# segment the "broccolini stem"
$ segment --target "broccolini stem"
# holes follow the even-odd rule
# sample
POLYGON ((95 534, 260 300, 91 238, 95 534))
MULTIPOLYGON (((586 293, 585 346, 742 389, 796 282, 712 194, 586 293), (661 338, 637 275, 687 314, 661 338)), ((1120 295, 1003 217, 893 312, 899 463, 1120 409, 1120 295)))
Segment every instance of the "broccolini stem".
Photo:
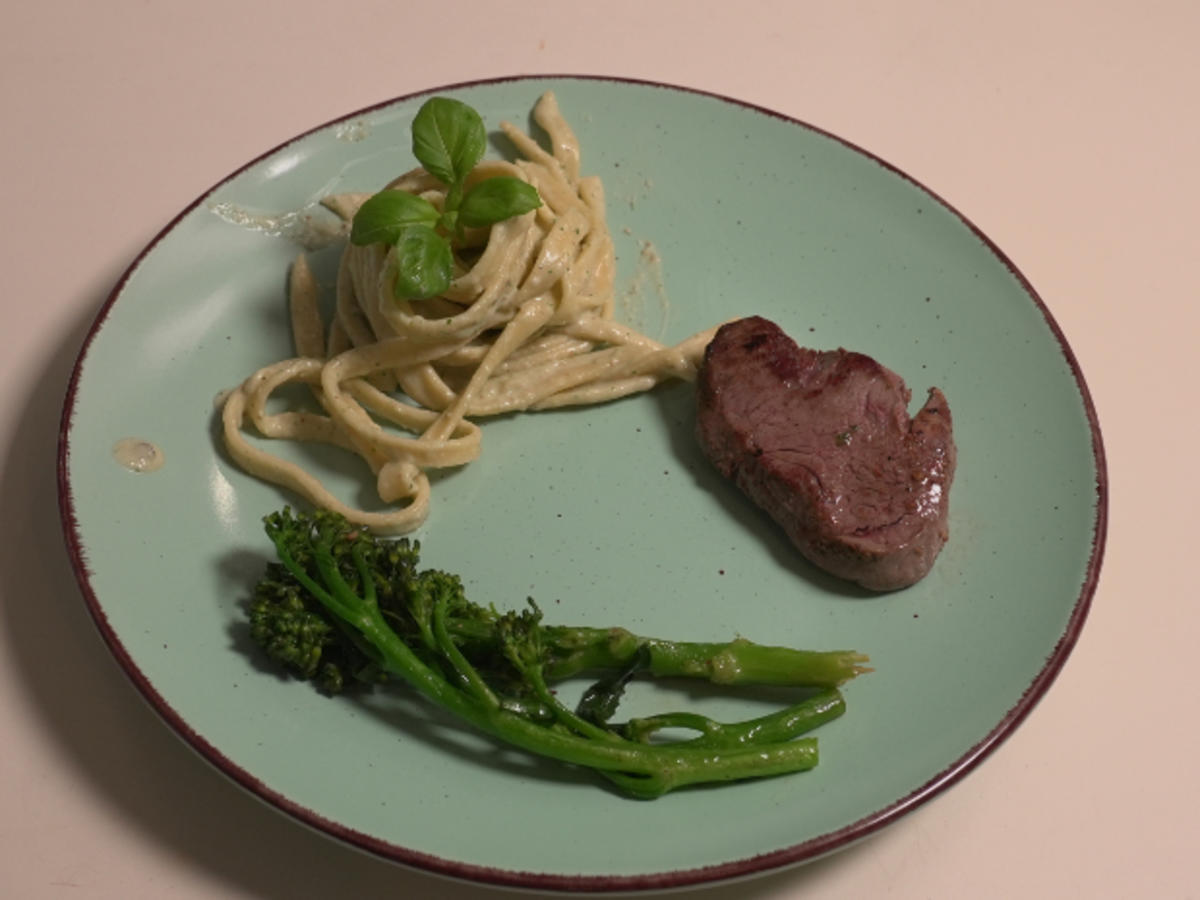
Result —
POLYGON ((694 713, 667 713, 630 720, 623 728, 624 734, 632 740, 646 743, 653 734, 665 728, 682 728, 698 731, 698 737, 682 742, 685 746, 732 747, 788 741, 842 715, 845 710, 845 700, 837 688, 830 688, 799 703, 757 718, 733 723, 722 723, 694 713))
POLYGON ((538 699, 551 711, 559 723, 579 735, 596 740, 609 741, 620 741, 620 736, 583 718, 560 701, 548 687, 539 668, 537 671, 523 670, 524 674, 538 699))
POLYGON ((427 697, 487 733, 523 749, 565 762, 598 770, 635 797, 648 799, 684 785, 762 777, 810 769, 818 763, 815 739, 756 744, 728 748, 697 745, 644 744, 614 739, 602 741, 538 724, 499 708, 486 708, 422 663, 377 612, 360 627, 366 639, 378 650, 383 665, 427 697))
POLYGON ((463 680, 466 687, 480 702, 491 708, 499 708, 500 701, 476 670, 463 655, 452 639, 447 628, 447 597, 443 594, 438 597, 434 604, 432 616, 432 631, 437 643, 438 648, 450 662, 456 672, 463 680))
POLYGON ((852 678, 869 670, 863 664, 868 660, 863 654, 847 651, 813 651, 758 644, 742 637, 726 643, 692 643, 650 640, 651 672, 658 676, 680 675, 706 678, 715 684, 736 685, 837 686, 852 678))
POLYGON ((547 681, 558 681, 588 670, 622 668, 630 662, 644 644, 649 652, 648 672, 657 677, 678 677, 701 678, 716 684, 735 686, 747 684, 818 687, 836 687, 857 676, 870 671, 866 655, 851 651, 810 651, 759 644, 744 638, 722 643, 671 641, 640 637, 626 630, 546 625, 544 639, 552 651, 554 663, 546 669, 547 681))
POLYGON ((819 760, 817 738, 805 737, 779 745, 773 745, 771 753, 764 753, 761 748, 749 748, 738 751, 709 750, 706 758, 702 757, 700 763, 656 772, 647 776, 618 771, 599 772, 630 795, 640 799, 652 799, 677 788, 693 784, 741 780, 750 777, 767 777, 793 773, 814 768, 819 760))

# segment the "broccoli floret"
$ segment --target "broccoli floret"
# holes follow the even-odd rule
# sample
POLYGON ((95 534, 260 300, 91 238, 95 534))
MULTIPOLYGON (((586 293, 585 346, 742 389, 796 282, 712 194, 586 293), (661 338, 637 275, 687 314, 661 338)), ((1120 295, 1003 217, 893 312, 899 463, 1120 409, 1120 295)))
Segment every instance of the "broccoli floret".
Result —
POLYGON ((337 640, 338 630, 331 625, 327 615, 319 604, 312 608, 303 587, 287 576, 287 571, 280 563, 270 563, 266 575, 258 582, 249 609, 250 634, 253 640, 263 648, 268 656, 286 670, 302 678, 312 678, 320 667, 325 649, 337 640))
POLYGON ((801 736, 845 711, 838 685, 866 670, 862 654, 838 651, 821 653, 760 645, 742 638, 725 643, 672 642, 639 637, 626 630, 544 625, 537 604, 503 613, 468 600, 461 578, 440 570, 419 570, 420 543, 377 538, 327 511, 295 513, 286 508, 263 520, 277 555, 256 587, 250 607, 251 635, 271 659, 297 678, 309 679, 326 693, 398 679, 484 732, 528 751, 594 770, 634 797, 650 798, 687 784, 734 780, 799 771, 817 765, 816 739, 801 736), (818 692, 769 715, 741 722, 722 723, 694 713, 670 713, 610 725, 627 682, 639 673, 704 679, 722 685, 765 684, 817 687, 818 692), (562 704, 551 684, 590 669, 601 674, 575 710, 562 704), (663 743, 659 733, 668 728, 694 731, 694 737, 663 743))
POLYGON ((300 585, 282 564, 271 563, 256 587, 248 608, 250 636, 272 662, 294 677, 311 681, 324 694, 337 694, 355 685, 372 683, 385 679, 386 675, 313 596, 300 585))
MULTIPOLYGON (((279 562, 271 562, 255 588, 248 609, 251 638, 271 660, 293 677, 311 681, 323 693, 334 694, 387 681, 389 673, 377 664, 374 653, 355 631, 336 618, 297 578, 292 569, 279 562)), ((356 589, 359 575, 351 550, 357 546, 367 564, 382 613, 400 627, 409 620, 403 608, 415 577, 420 545, 407 539, 390 542, 378 541, 349 526, 342 518, 322 514, 295 520, 284 528, 300 527, 303 521, 328 532, 332 560, 341 576, 356 589)), ((292 542, 292 565, 315 579, 320 577, 312 551, 303 542, 292 542)), ((284 523, 288 510, 278 520, 284 523)))

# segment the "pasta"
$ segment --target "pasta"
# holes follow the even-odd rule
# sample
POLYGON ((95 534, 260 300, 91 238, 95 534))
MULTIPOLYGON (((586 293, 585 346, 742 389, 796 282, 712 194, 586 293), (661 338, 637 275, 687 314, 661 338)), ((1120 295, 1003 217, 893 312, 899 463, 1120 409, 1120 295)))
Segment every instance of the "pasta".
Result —
MULTIPOLYGON (((229 394, 222 409, 222 429, 227 452, 242 469, 381 534, 406 534, 425 522, 430 506, 429 470, 465 465, 479 457, 483 438, 475 419, 512 412, 601 403, 649 389, 667 378, 693 380, 713 328, 673 346, 664 345, 614 320, 615 253, 605 217, 605 197, 600 178, 580 174, 580 146, 549 92, 535 105, 533 118, 548 136, 548 149, 509 122, 500 125, 520 154, 514 162, 485 160, 471 174, 472 181, 501 174, 514 175, 535 185, 543 206, 468 235, 467 246, 456 251, 455 277, 445 294, 425 301, 400 301, 393 296, 390 248, 347 244, 338 267, 335 312, 327 326, 319 312, 317 284, 303 254, 293 264, 288 287, 295 356, 260 368, 229 394), (360 456, 373 473, 382 510, 355 508, 339 500, 311 471, 267 451, 245 433, 247 422, 264 438, 331 444, 360 456), (285 384, 307 384, 322 411, 267 412, 268 400, 285 384)), ((422 169, 412 170, 388 184, 441 205, 444 187, 422 169)), ((338 195, 324 204, 348 221, 368 195, 338 195)))

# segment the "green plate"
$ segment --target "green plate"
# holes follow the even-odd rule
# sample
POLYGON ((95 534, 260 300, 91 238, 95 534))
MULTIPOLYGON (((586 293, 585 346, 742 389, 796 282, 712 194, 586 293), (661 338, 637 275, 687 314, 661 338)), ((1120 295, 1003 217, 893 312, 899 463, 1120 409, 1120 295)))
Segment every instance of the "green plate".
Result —
MULTIPOLYGON (((582 141, 585 171, 603 176, 618 253, 622 315, 668 341, 741 314, 766 314, 808 346, 863 350, 902 375, 918 397, 940 385, 953 408, 960 463, 951 498, 951 539, 930 576, 909 590, 878 597, 848 589, 799 561, 779 533, 706 465, 692 439, 692 389, 680 384, 597 408, 509 417, 485 424, 482 459, 436 483, 432 516, 419 532, 428 565, 461 572, 474 599, 508 608, 534 595, 553 621, 626 626, 645 634, 707 641, 735 636, 813 648, 853 648, 869 653, 877 670, 847 687, 848 714, 820 730, 821 763, 812 773, 672 794, 650 803, 622 799, 583 773, 497 748, 403 694, 337 701, 265 672, 248 649, 240 606, 270 553, 260 517, 293 499, 238 472, 218 449, 214 398, 262 364, 290 354, 283 291, 304 212, 330 190, 372 190, 411 164, 407 129, 426 93, 367 109, 309 132, 248 164, 183 211, 136 260, 99 313, 78 362, 65 405, 59 459, 63 524, 85 601, 118 661, 166 722, 223 773, 296 819, 381 857, 466 879, 512 886, 604 891, 670 887, 744 876, 810 860, 874 833, 963 776, 1018 726, 1061 669, 1081 630, 1096 582, 1105 534, 1106 484, 1100 432, 1080 370, 1046 307, 1008 258, 946 202, 871 154, 810 126, 741 102, 673 87, 614 79, 532 76, 439 88, 479 108, 491 128, 505 117, 524 124, 539 93, 552 88, 582 141), (134 474, 114 461, 113 444, 132 436, 162 448, 164 467, 134 474)), ((673 702, 727 714, 754 712, 754 702, 636 685, 625 708, 632 714, 673 702)), ((372 488, 360 473, 297 450, 354 500, 372 488)), ((328 282, 338 248, 315 252, 316 271, 328 282)))

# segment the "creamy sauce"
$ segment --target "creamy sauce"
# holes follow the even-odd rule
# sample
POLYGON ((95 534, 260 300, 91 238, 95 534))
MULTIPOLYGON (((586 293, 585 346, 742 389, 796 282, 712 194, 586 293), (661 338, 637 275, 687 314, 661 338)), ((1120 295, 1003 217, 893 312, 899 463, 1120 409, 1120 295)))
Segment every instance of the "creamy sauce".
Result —
POLYGON ((116 442, 113 448, 113 457, 122 466, 134 472, 151 472, 160 469, 165 461, 165 457, 161 449, 151 442, 136 438, 124 438, 116 442))
POLYGON ((639 240, 639 252, 632 276, 619 295, 623 318, 630 325, 653 337, 660 338, 666 333, 669 316, 669 299, 667 295, 662 259, 655 245, 649 240, 639 240))

